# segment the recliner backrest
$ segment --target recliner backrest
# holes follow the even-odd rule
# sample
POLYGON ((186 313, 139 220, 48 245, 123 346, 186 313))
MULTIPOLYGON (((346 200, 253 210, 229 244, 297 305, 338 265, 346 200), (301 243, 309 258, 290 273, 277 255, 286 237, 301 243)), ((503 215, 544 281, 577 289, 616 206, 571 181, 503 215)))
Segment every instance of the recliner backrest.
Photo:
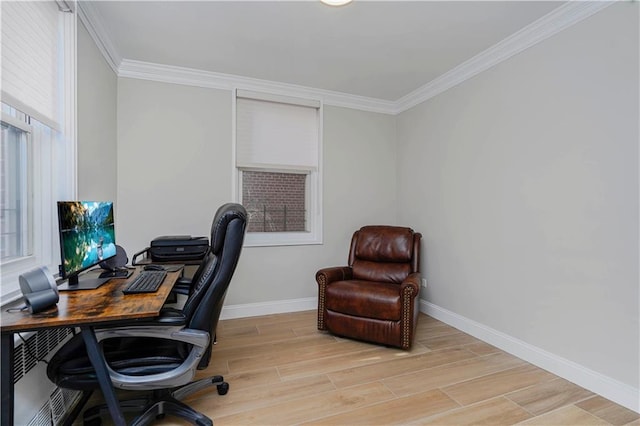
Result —
POLYGON ((414 232, 411 228, 391 226, 366 226, 355 232, 352 238, 349 256, 349 265, 352 269, 354 279, 395 283, 401 283, 410 273, 419 272, 419 250, 420 234, 414 232))
POLYGON ((200 274, 196 281, 192 283, 192 289, 182 311, 187 319, 189 328, 209 331, 213 336, 215 332, 228 287, 236 267, 242 248, 246 227, 247 213, 242 205, 234 203, 227 203, 219 208, 212 223, 210 245, 210 251, 205 257, 199 269, 200 274))

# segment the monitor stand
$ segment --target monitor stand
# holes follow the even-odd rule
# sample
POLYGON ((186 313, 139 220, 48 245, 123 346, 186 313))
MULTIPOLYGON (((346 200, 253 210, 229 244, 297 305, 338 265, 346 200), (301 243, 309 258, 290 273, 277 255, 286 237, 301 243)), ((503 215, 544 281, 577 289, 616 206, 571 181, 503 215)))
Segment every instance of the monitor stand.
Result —
POLYGON ((103 284, 110 280, 112 278, 87 277, 83 277, 71 284, 70 281, 68 281, 57 287, 59 291, 88 290, 95 289, 99 287, 103 284))
POLYGON ((116 269, 114 270, 109 270, 102 272, 99 276, 99 278, 128 278, 132 273, 132 271, 127 269, 116 269))
POLYGON ((105 271, 98 275, 92 273, 88 273, 80 275, 71 275, 68 280, 68 281, 58 286, 58 291, 92 290, 99 287, 108 281, 113 278, 127 278, 133 272, 125 269, 118 269, 120 270, 109 271, 105 271))

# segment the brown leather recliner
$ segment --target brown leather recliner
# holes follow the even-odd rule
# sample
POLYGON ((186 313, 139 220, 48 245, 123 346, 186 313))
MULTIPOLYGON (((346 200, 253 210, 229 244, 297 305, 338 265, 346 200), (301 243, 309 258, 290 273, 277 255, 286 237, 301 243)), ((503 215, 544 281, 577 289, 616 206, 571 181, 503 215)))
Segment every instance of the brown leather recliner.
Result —
POLYGON ((355 232, 352 238, 349 255, 348 266, 325 268, 315 273, 319 288, 318 311, 318 330, 327 330, 337 335, 407 349, 411 347, 418 316, 418 297, 420 285, 420 248, 421 234, 414 232, 411 228, 391 226, 366 226, 355 232))

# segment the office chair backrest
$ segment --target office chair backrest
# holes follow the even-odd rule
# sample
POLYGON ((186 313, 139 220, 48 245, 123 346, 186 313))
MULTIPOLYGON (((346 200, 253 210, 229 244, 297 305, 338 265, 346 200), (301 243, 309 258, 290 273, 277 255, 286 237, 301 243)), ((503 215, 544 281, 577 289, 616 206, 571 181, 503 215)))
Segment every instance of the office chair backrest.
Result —
POLYGON ((228 203, 219 208, 212 223, 210 245, 210 249, 199 269, 200 273, 193 285, 190 295, 183 307, 182 313, 187 319, 189 328, 208 331, 213 335, 215 331, 224 301, 225 295, 238 261, 242 247, 246 226, 247 214, 242 204, 228 203))

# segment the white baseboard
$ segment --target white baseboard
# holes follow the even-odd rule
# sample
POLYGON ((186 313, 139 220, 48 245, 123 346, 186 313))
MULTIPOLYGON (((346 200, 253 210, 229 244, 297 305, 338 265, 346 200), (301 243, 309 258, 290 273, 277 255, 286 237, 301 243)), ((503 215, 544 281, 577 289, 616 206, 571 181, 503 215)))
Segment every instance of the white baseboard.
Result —
POLYGON ((294 312, 317 309, 317 297, 306 298, 265 302, 244 304, 224 306, 219 319, 232 319, 282 313, 294 312))
POLYGON ((420 300, 420 311, 430 316, 531 363, 556 375, 587 389, 636 412, 640 412, 640 390, 573 362, 546 351, 508 335, 424 300, 420 300))

